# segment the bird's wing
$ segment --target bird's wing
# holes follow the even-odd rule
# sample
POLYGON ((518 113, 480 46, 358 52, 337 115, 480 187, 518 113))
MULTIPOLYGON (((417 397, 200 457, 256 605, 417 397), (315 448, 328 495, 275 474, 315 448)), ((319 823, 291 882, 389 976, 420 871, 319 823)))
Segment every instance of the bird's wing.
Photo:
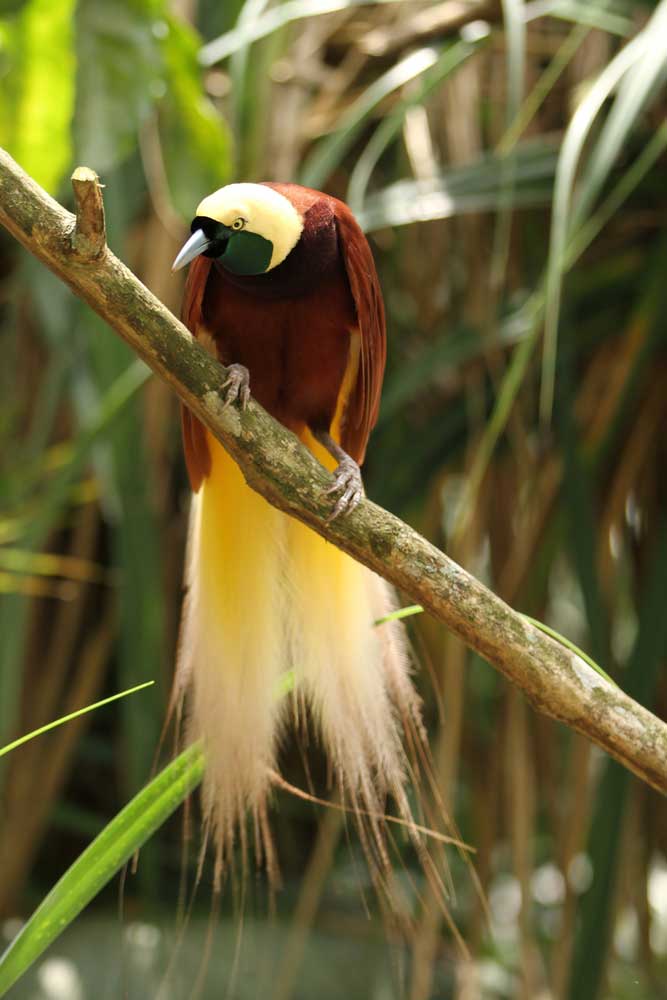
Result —
MULTIPOLYGON (((208 476, 211 466, 211 459, 204 425, 196 418, 186 406, 182 404, 181 413, 182 435, 186 465, 192 490, 197 493, 204 478, 208 476)), ((202 310, 203 297, 211 265, 211 259, 199 256, 191 263, 185 285, 181 317, 183 322, 195 337, 203 327, 202 310)))
POLYGON ((363 461, 369 436, 377 420, 386 358, 386 336, 384 306, 378 278, 370 247, 353 215, 344 203, 335 201, 335 216, 341 251, 357 314, 360 343, 360 354, 357 374, 346 402, 340 444, 360 465, 363 461))

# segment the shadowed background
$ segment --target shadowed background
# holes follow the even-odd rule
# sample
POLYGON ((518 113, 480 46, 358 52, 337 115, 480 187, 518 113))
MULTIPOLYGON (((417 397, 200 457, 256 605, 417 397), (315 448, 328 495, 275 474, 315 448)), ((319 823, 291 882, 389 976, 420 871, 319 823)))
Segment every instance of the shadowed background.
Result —
MULTIPOLYGON (((664 716, 667 645, 667 436, 665 109, 667 3, 491 2, 180 2, 157 0, 4 0, 0 4, 0 143, 52 194, 70 203, 69 174, 81 162, 103 179, 109 245, 177 313, 182 281, 169 270, 200 197, 230 180, 295 180, 342 196, 358 214, 375 252, 388 310, 389 358, 380 418, 369 447, 364 479, 370 496, 413 524, 517 608, 549 623, 588 651, 633 697, 664 716), (613 99, 597 88, 619 68, 619 52, 634 38, 635 51, 613 99), (575 137, 590 125, 580 156, 575 137)), ((157 685, 22 747, 3 761, 0 906, 5 941, 94 836, 150 776, 164 718, 178 626, 188 494, 174 398, 64 286, 0 232, 0 743, 96 699, 151 678, 157 685)), ((452 854, 452 914, 472 956, 464 961, 400 837, 395 867, 416 931, 388 937, 375 909, 361 852, 337 814, 280 793, 272 819, 285 882, 272 914, 262 879, 250 880, 233 996, 287 998, 622 998, 667 997, 667 814, 663 800, 582 739, 529 710, 521 696, 440 627, 423 617, 410 619, 438 778, 464 839, 473 846, 488 913, 458 855, 452 854)), ((190 997, 200 967, 208 970, 203 996, 219 997, 231 979, 239 942, 238 894, 227 886, 209 959, 206 950, 211 895, 208 870, 180 939, 179 886, 183 871, 191 891, 197 858, 195 841, 184 861, 181 818, 175 818, 142 852, 137 872, 126 879, 122 914, 116 879, 11 994, 45 1000, 103 997, 190 997)), ((284 774, 302 787, 307 783, 298 746, 285 745, 284 774)), ((311 747, 313 777, 324 787, 323 763, 311 747)))

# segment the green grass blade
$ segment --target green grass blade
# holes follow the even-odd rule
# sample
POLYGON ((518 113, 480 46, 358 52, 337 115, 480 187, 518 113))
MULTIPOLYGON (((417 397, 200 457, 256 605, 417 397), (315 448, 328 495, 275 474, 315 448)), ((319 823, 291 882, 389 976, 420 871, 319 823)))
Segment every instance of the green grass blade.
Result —
POLYGON ((431 47, 425 47, 412 52, 393 66, 367 87, 340 119, 340 124, 336 131, 319 142, 302 167, 300 182, 307 186, 318 188, 322 186, 352 145, 366 119, 387 96, 433 68, 441 55, 441 51, 431 47))
POLYGON ((599 208, 577 232, 569 243, 566 254, 566 268, 570 268, 622 206, 625 201, 641 182, 667 147, 667 122, 663 122, 632 165, 627 169, 599 208))
POLYGON ((407 114, 411 108, 422 104, 428 95, 432 92, 490 38, 490 32, 486 33, 473 41, 460 41, 446 48, 438 58, 432 69, 425 73, 416 90, 400 100, 397 106, 383 120, 376 130, 358 159, 351 173, 347 195, 347 202, 355 213, 360 211, 369 181, 375 166, 385 150, 402 129, 407 114))
MULTIPOLYGON (((581 902, 581 923, 575 944, 575 951, 571 967, 568 1000, 596 1000, 601 995, 604 981, 604 969, 608 954, 616 899, 616 887, 626 806, 632 779, 630 773, 614 761, 609 760, 598 788, 595 811, 589 834, 587 852, 591 858, 594 875, 593 883, 581 902)), ((650 709, 667 649, 667 617, 664 612, 664 596, 667 591, 667 525, 664 521, 658 531, 644 586, 638 600, 639 626, 636 641, 627 666, 627 694, 650 709)))
POLYGON ((0 748, 0 756, 4 755, 36 737, 74 719, 87 713, 153 685, 155 682, 151 680, 121 692, 115 694, 107 698, 77 710, 32 731, 22 736, 10 743, 0 748))
POLYGON ((398 609, 393 612, 374 621, 374 625, 377 626, 389 622, 399 620, 419 614, 424 613, 424 608, 420 605, 416 604, 398 609))
POLYGON ((588 2, 576 2, 576 0, 551 0, 551 2, 539 3, 535 2, 531 3, 525 20, 532 21, 547 15, 590 28, 596 28, 609 34, 625 37, 629 37, 635 29, 635 25, 630 17, 625 17, 618 12, 612 13, 607 10, 608 3, 598 5, 588 2))
POLYGON ((631 130, 635 127, 641 114, 654 96, 663 82, 667 73, 667 0, 663 0, 637 39, 640 55, 630 70, 621 78, 616 98, 593 149, 580 185, 574 217, 574 229, 586 218, 618 158, 631 130))
MULTIPOLYGON (((384 385, 381 409, 376 427, 381 428, 389 423, 403 407, 446 373, 460 371, 463 365, 483 357, 486 344, 478 328, 463 326, 452 329, 445 328, 437 332, 432 341, 427 343, 410 358, 402 360, 400 365, 388 374, 384 385)), ((498 334, 499 344, 506 348, 514 347, 528 332, 520 323, 515 321, 515 315, 511 314, 510 318, 501 324, 498 334)))
MULTIPOLYGON (((231 90, 231 120, 235 135, 245 137, 241 147, 245 146, 247 141, 242 130, 247 106, 250 101, 247 92, 250 88, 250 82, 248 76, 250 61, 251 45, 249 41, 233 53, 229 61, 229 72, 232 85, 231 90)), ((251 36, 253 27, 265 12, 269 0, 246 0, 241 10, 237 24, 237 29, 251 36)), ((240 176, 244 176, 243 170, 240 176)))
MULTIPOLYGON (((642 36, 637 36, 606 66, 576 110, 566 132, 556 173, 546 285, 546 306, 540 408, 543 420, 549 420, 553 404, 558 323, 560 314, 561 295, 567 243, 574 230, 572 208, 575 179, 584 145, 592 127, 605 102, 618 85, 623 77, 644 53, 645 42, 642 36)), ((584 221, 578 211, 575 216, 578 226, 584 221)))
MULTIPOLYGON (((444 177, 430 182, 400 182, 387 188, 370 198, 362 211, 357 213, 358 221, 365 231, 373 231, 390 226, 394 227, 451 218, 455 216, 497 210, 501 203, 501 190, 498 185, 494 189, 468 194, 452 192, 444 177)), ((545 184, 535 184, 514 190, 513 207, 529 208, 547 205, 551 202, 551 187, 545 184)))
POLYGON ((521 106, 523 95, 526 61, 526 33, 524 4, 523 0, 502 0, 503 17, 507 42, 507 113, 508 123, 514 120, 521 106))
POLYGON ((0 996, 4 996, 27 969, 64 930, 146 841, 166 820, 201 781, 204 768, 203 754, 199 745, 195 744, 182 753, 136 796, 105 828, 62 877, 38 907, 0 959, 0 996))
POLYGON ((506 426, 513 406, 527 372, 537 340, 538 324, 542 308, 542 292, 536 291, 524 308, 529 326, 525 336, 515 349, 510 362, 504 374, 497 393, 497 400, 490 417, 487 422, 478 446, 463 490, 453 533, 453 545, 464 535, 475 508, 478 494, 496 445, 506 426))
POLYGON ((560 633, 540 621, 522 613, 522 617, 543 632, 573 652, 583 660, 602 677, 614 686, 618 686, 614 680, 587 654, 572 642, 560 633))
MULTIPOLYGON (((522 104, 526 63, 526 28, 524 18, 523 0, 501 0, 507 45, 506 72, 507 81, 506 128, 516 119, 522 104)), ((498 294, 504 281, 509 253, 513 212, 515 200, 516 168, 517 159, 516 148, 512 147, 501 160, 499 212, 495 221, 489 276, 489 282, 492 293, 498 294)))
POLYGON ((566 68, 590 32, 588 27, 576 26, 560 47, 522 104, 497 145, 497 153, 502 156, 510 152, 534 117, 566 68))
POLYGON ((27 544, 40 545, 57 522, 67 502, 72 482, 82 471, 90 456, 91 451, 103 435, 107 435, 138 391, 152 375, 150 370, 142 361, 134 360, 120 373, 102 395, 92 418, 80 431, 74 441, 68 462, 59 468, 49 483, 48 493, 37 517, 33 518, 26 536, 27 544))
POLYGON ((261 17, 241 21, 235 28, 202 47, 199 58, 203 66, 210 66, 221 61, 243 48, 267 36, 297 20, 336 12, 362 6, 380 3, 400 3, 404 0, 289 0, 269 10, 261 17))
POLYGON ((281 675, 275 684, 274 693, 276 700, 280 700, 288 695, 295 689, 296 683, 296 672, 294 669, 290 669, 281 675))
MULTIPOLYGON (((21 541, 24 548, 37 548, 42 545, 49 532, 58 522, 69 500, 72 485, 77 476, 81 474, 93 448, 126 407, 128 403, 152 373, 141 361, 133 361, 112 384, 102 398, 92 417, 75 439, 67 462, 57 469, 42 492, 40 504, 22 535, 21 541)), ((18 698, 19 665, 23 651, 25 625, 29 604, 24 595, 6 595, 0 603, 0 630, 3 640, 0 650, 0 733, 7 735, 15 727, 15 708, 18 698)))

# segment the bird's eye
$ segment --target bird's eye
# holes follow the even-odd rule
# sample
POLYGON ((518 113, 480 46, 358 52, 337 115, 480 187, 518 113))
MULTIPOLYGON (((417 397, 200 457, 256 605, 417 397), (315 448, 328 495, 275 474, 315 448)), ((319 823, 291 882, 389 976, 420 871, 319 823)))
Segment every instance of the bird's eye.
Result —
POLYGON ((242 230, 246 223, 244 219, 239 217, 232 223, 232 229, 236 231, 242 230))

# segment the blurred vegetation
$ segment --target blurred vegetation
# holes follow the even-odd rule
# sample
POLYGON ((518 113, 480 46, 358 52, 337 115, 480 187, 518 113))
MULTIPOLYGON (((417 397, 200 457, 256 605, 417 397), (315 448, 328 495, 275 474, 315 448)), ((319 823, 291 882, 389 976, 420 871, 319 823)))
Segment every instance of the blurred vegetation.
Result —
MULTIPOLYGON (((390 345, 382 411, 364 473, 370 496, 406 518, 522 611, 547 622, 587 650, 635 699, 665 715, 667 632, 666 157, 667 2, 558 0, 357 4, 348 0, 175 0, 1 0, 0 5, 0 141, 53 195, 68 204, 70 170, 82 162, 103 176, 110 245, 175 312, 182 288, 169 269, 200 196, 233 179, 298 180, 348 199, 372 238, 387 302, 390 345)), ((353 837, 346 837, 339 815, 281 794, 273 818, 285 884, 272 910, 260 878, 241 902, 232 883, 222 895, 220 921, 206 944, 210 893, 207 872, 182 932, 181 874, 192 890, 198 848, 182 851, 182 823, 173 820, 153 839, 124 883, 122 916, 115 882, 11 994, 33 998, 107 996, 190 997, 200 969, 208 970, 203 996, 218 997, 235 974, 234 997, 544 998, 646 1000, 667 996, 667 812, 664 801, 582 739, 530 710, 496 673, 425 617, 413 621, 437 773, 463 837, 473 846, 488 913, 458 856, 452 856, 452 913, 471 954, 462 958, 407 849, 398 871, 415 930, 386 939, 353 837)), ((0 232, 0 592, 0 744, 117 690, 154 678, 156 686, 58 729, 3 758, 0 905, 6 939, 95 835, 150 777, 160 739, 177 631, 188 489, 181 459, 175 400, 80 301, 0 232)), ((298 748, 289 745, 283 758, 286 777, 305 784, 298 748)))

